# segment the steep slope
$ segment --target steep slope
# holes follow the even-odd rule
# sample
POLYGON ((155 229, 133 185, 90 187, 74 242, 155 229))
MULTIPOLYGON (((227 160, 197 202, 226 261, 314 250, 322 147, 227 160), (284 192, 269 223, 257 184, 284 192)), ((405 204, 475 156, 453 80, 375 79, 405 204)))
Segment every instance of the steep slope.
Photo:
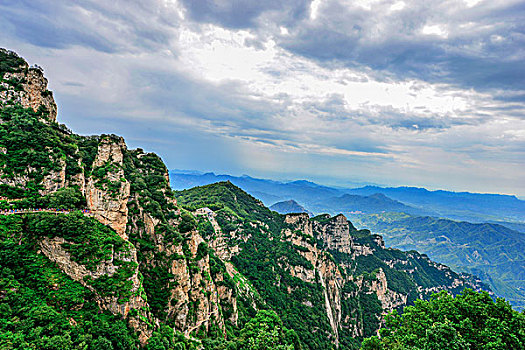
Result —
POLYGON ((360 227, 365 227, 384 236, 387 245, 399 249, 414 249, 429 255, 432 259, 448 265, 459 271, 463 271, 476 274, 484 280, 498 296, 504 297, 516 307, 522 309, 525 305, 525 233, 514 231, 498 224, 478 224, 426 217, 416 217, 403 214, 390 214, 377 214, 355 218, 360 227))
MULTIPOLYGON (((128 150, 122 137, 107 135, 86 137, 77 135, 55 121, 56 112, 40 69, 27 68, 27 64, 15 54, 4 50, 0 52, 3 72, 0 119, 0 206, 3 210, 1 231, 2 245, 9 247, 16 242, 33 259, 54 267, 53 274, 68 282, 65 286, 82 290, 101 310, 123 319, 131 335, 143 346, 164 323, 187 337, 198 334, 200 338, 224 338, 228 329, 237 328, 236 286, 222 263, 207 249, 191 215, 178 207, 170 186, 166 167, 158 156, 138 150, 128 150), (83 212, 69 213, 77 208, 83 212), (226 318, 222 310, 229 310, 226 318), (40 76, 35 83, 34 75, 40 76)), ((58 308, 54 312, 69 314, 73 331, 83 316, 76 305, 69 305, 69 312, 58 308)), ((21 253, 10 260, 2 260, 2 266, 10 269, 23 259, 21 253)), ((7 283, 27 284, 7 271, 7 283)), ((37 290, 38 300, 47 300, 49 295, 37 290)), ((65 291, 58 285, 58 293, 65 291)), ((30 285, 28 290, 34 290, 35 285, 30 285)))
POLYGON ((460 276, 445 266, 431 262, 429 258, 414 251, 408 252, 385 248, 381 237, 366 230, 357 231, 343 215, 334 216, 324 215, 310 219, 308 214, 281 215, 270 211, 259 201, 229 182, 223 182, 177 192, 178 201, 185 209, 202 213, 199 226, 204 228, 209 223, 208 234, 203 235, 218 254, 228 261, 244 275, 260 296, 265 305, 276 310, 286 326, 296 330, 306 349, 330 349, 335 344, 344 349, 351 349, 356 347, 361 337, 376 334, 383 314, 439 290, 458 292, 465 287, 480 288, 482 284, 470 276, 460 276))

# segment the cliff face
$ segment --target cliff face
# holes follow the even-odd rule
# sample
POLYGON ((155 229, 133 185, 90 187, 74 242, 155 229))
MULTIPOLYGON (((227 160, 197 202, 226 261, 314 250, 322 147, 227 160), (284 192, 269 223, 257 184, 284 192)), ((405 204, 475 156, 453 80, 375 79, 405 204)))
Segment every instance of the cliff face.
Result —
POLYGON ((112 139, 109 137, 102 137, 99 142, 97 153, 94 161, 92 165, 93 170, 87 181, 83 190, 85 194, 88 208, 93 212, 97 220, 113 228, 122 238, 127 239, 126 232, 126 228, 128 212, 127 204, 130 193, 130 184, 124 176, 123 161, 123 154, 128 151, 123 138, 112 139))
POLYGON ((381 312, 377 315, 377 321, 382 322, 383 316, 395 309, 407 305, 416 293, 420 298, 441 290, 455 290, 467 287, 479 289, 480 285, 464 279, 446 267, 432 262, 427 258, 416 253, 398 255, 397 259, 387 259, 382 261, 376 257, 390 254, 380 236, 358 231, 353 226, 342 214, 332 217, 325 215, 312 221, 307 214, 287 214, 284 221, 292 227, 284 230, 284 235, 295 247, 299 247, 298 252, 310 262, 312 268, 301 266, 290 266, 291 275, 309 283, 319 283, 323 288, 326 313, 332 332, 332 339, 337 347, 340 342, 340 333, 361 336, 367 335, 360 315, 360 295, 372 295, 379 302, 381 312), (430 270, 433 274, 440 273, 439 281, 432 281, 429 286, 417 285, 410 276, 418 273, 418 268, 430 270), (393 283, 393 277, 404 272, 403 277, 414 286, 403 289, 393 283), (354 272, 361 269, 373 273, 370 275, 361 275, 354 272), (357 303, 347 303, 352 299, 357 300, 357 303), (359 266, 360 261, 364 266, 359 266))
MULTIPOLYGON (((65 189, 73 189, 84 196, 90 217, 111 228, 125 243, 126 250, 114 252, 94 268, 89 268, 76 261, 65 248, 75 244, 61 237, 45 238, 38 242, 39 251, 73 279, 97 294, 97 302, 100 308, 122 316, 139 335, 141 343, 145 344, 152 333, 162 323, 169 323, 186 336, 211 332, 225 335, 225 321, 236 326, 238 317, 235 284, 227 283, 231 277, 221 258, 210 257, 207 245, 194 225, 195 219, 187 212, 182 213, 172 193, 166 167, 156 155, 128 149, 123 138, 112 135, 85 137, 76 135, 56 123, 56 106, 51 92, 47 91, 47 80, 39 68, 29 68, 26 62, 18 59, 9 71, 1 72, 0 93, 0 109, 7 111, 1 124, 8 136, 0 141, 0 184, 6 185, 9 193, 14 193, 15 201, 28 201, 26 197, 34 187, 42 198, 50 198, 53 207, 62 204, 52 199, 63 194, 65 189), (126 297, 102 291, 96 287, 118 279, 123 286, 126 297), (34 133, 29 132, 20 122, 33 125, 34 133), (27 139, 8 137, 16 133, 20 134, 27 139), (212 269, 211 264, 223 266, 220 270, 212 269), (223 314, 223 309, 228 311, 227 318, 223 314), (19 157, 21 153, 31 155, 19 157)), ((37 199, 33 206, 48 205, 48 200, 37 199)), ((2 50, 3 55, 11 55, 2 50)))
MULTIPOLYGON (((3 72, 0 77, 0 106, 7 106, 20 105, 26 108, 30 108, 36 111, 42 106, 46 109, 48 113, 46 119, 51 122, 56 122, 57 106, 55 102, 51 91, 47 89, 48 82, 40 68, 29 68, 29 66, 25 61, 21 61, 15 68, 14 66, 11 72, 3 72)), ((1 48, 3 54, 7 51, 1 48)))
MULTIPOLYGON (((317 283, 321 285, 323 293, 324 304, 332 333, 332 339, 337 347, 339 344, 339 330, 341 326, 342 310, 342 292, 344 284, 344 278, 334 261, 328 256, 324 250, 318 248, 314 235, 313 225, 309 218, 308 213, 302 214, 288 214, 285 218, 285 222, 293 227, 293 229, 288 228, 284 231, 286 239, 290 241, 294 246, 301 247, 299 253, 307 259, 311 264, 312 269, 299 265, 290 267, 290 271, 291 275, 309 283, 317 283)), ((345 238, 341 238, 342 231, 341 226, 341 222, 336 222, 330 229, 323 230, 323 234, 337 236, 332 242, 337 241, 339 245, 345 238)), ((350 238, 347 234, 346 241, 350 238)))
POLYGON ((124 318, 128 319, 129 324, 135 329, 139 337, 140 343, 145 344, 151 335, 153 330, 150 324, 153 320, 147 303, 139 273, 137 261, 137 252, 134 246, 128 243, 125 245, 125 249, 118 251, 113 250, 111 256, 106 260, 97 265, 93 270, 88 269, 87 267, 74 261, 71 256, 63 247, 67 244, 72 244, 61 237, 49 238, 47 237, 38 242, 41 252, 50 260, 56 263, 58 267, 74 280, 79 282, 84 286, 97 294, 97 303, 102 310, 107 310, 114 314, 119 314, 124 318), (121 264, 131 265, 130 277, 126 279, 131 282, 127 292, 131 295, 125 300, 120 300, 119 296, 102 293, 93 282, 107 278, 114 278, 121 268, 121 264), (134 315, 129 314, 133 309, 134 315))

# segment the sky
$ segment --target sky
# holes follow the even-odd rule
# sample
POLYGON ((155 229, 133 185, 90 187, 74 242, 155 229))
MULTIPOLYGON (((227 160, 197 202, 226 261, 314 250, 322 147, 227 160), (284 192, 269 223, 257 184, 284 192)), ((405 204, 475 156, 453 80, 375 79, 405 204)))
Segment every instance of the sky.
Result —
POLYGON ((460 191, 504 193, 525 196, 525 1, 507 0, 393 0, 214 0, 52 0, 0 0, 0 46, 16 51, 29 62, 43 67, 59 108, 58 120, 80 134, 114 133, 125 136, 128 146, 158 153, 170 169, 187 169, 279 179, 306 179, 326 184, 344 186, 356 180, 393 186, 404 185, 460 191))

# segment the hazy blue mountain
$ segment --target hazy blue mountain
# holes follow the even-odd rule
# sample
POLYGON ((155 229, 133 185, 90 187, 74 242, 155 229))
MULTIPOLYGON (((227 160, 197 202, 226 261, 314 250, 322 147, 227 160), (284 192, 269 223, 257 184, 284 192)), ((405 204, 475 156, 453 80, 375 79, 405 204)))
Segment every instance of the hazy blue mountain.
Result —
POLYGON ((385 213, 379 214, 355 216, 351 218, 358 228, 366 228, 384 237, 387 246, 404 250, 416 250, 427 255, 432 259, 452 267, 457 270, 472 273, 480 277, 484 282, 489 284, 496 294, 504 297, 518 308, 525 308, 525 234, 498 224, 460 222, 447 219, 440 219, 429 217, 420 217, 403 214, 385 213))
POLYGON ((470 192, 430 191, 424 188, 406 187, 390 187, 368 186, 357 188, 339 188, 324 186, 305 180, 286 182, 254 178, 246 175, 242 176, 219 175, 188 170, 171 170, 170 175, 172 188, 178 190, 186 189, 222 181, 229 181, 262 201, 265 205, 269 206, 277 202, 292 199, 300 203, 308 210, 316 214, 325 212, 334 214, 342 212, 362 211, 366 213, 389 211, 404 212, 414 215, 432 216, 474 222, 495 222, 519 231, 525 231, 525 201, 509 195, 468 193, 470 192), (387 197, 373 196, 379 193, 387 197), (360 197, 349 197, 344 195, 355 195, 360 197), (371 197, 366 200, 361 197, 371 197))
POLYGON ((269 207, 269 209, 273 210, 281 214, 298 213, 307 213, 311 216, 313 216, 313 214, 298 203, 296 201, 292 200, 287 200, 289 201, 284 201, 278 202, 269 207))
POLYGON ((313 210, 318 213, 323 212, 329 213, 334 215, 338 213, 344 213, 345 215, 358 214, 364 214, 388 212, 400 212, 418 215, 431 215, 435 213, 421 209, 408 206, 398 201, 392 199, 380 193, 376 193, 368 196, 364 196, 347 194, 337 197, 332 197, 319 202, 312 206, 313 210))
POLYGON ((306 208, 310 210, 310 205, 324 199, 345 194, 342 190, 319 185, 312 182, 302 180, 289 182, 282 182, 271 180, 254 178, 246 175, 240 177, 227 175, 217 175, 213 173, 206 173, 202 174, 185 172, 170 171, 170 180, 173 189, 178 190, 188 189, 197 186, 201 186, 223 181, 228 181, 241 188, 253 196, 261 200, 265 205, 269 206, 279 201, 284 201, 292 198, 296 201, 301 202, 306 208))
POLYGON ((300 203, 305 210, 315 214, 328 213, 335 215, 339 213, 351 214, 352 212, 377 213, 388 211, 404 212, 417 215, 437 215, 434 212, 408 206, 398 201, 393 200, 382 194, 358 195, 345 194, 343 189, 334 188, 320 185, 310 181, 302 180, 287 182, 280 182, 271 180, 259 179, 247 176, 238 177, 227 175, 217 175, 213 173, 201 173, 189 171, 180 172, 170 171, 170 177, 172 188, 179 190, 187 189, 197 186, 201 186, 223 181, 229 181, 262 201, 265 205, 269 206, 277 202, 287 201, 291 199, 300 203))
POLYGON ((374 186, 366 186, 361 188, 346 190, 347 193, 359 195, 369 195, 377 193, 381 193, 391 198, 402 202, 408 205, 435 212, 440 216, 458 220, 465 220, 473 222, 502 221, 518 221, 525 222, 525 201, 521 200, 514 196, 495 194, 484 194, 464 192, 454 192, 439 190, 433 192, 423 188, 407 187, 385 188, 374 186))
POLYGON ((497 224, 505 226, 513 230, 525 233, 525 223, 514 222, 496 221, 489 221, 489 223, 497 224))

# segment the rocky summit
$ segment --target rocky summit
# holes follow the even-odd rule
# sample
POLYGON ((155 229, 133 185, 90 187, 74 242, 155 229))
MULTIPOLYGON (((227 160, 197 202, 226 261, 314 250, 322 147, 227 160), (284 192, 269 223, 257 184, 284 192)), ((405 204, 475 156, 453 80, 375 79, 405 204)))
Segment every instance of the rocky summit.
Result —
POLYGON ((41 68, 32 68, 14 52, 0 50, 0 296, 0 347, 38 349, 252 349, 260 337, 280 339, 273 349, 358 349, 363 338, 377 334, 386 314, 442 290, 455 294, 467 287, 477 290, 488 288, 475 277, 457 273, 417 252, 385 248, 382 237, 365 230, 358 230, 342 215, 279 214, 231 183, 225 182, 174 192, 170 187, 168 171, 158 155, 128 148, 123 138, 115 135, 79 136, 56 122, 57 108, 41 68))

